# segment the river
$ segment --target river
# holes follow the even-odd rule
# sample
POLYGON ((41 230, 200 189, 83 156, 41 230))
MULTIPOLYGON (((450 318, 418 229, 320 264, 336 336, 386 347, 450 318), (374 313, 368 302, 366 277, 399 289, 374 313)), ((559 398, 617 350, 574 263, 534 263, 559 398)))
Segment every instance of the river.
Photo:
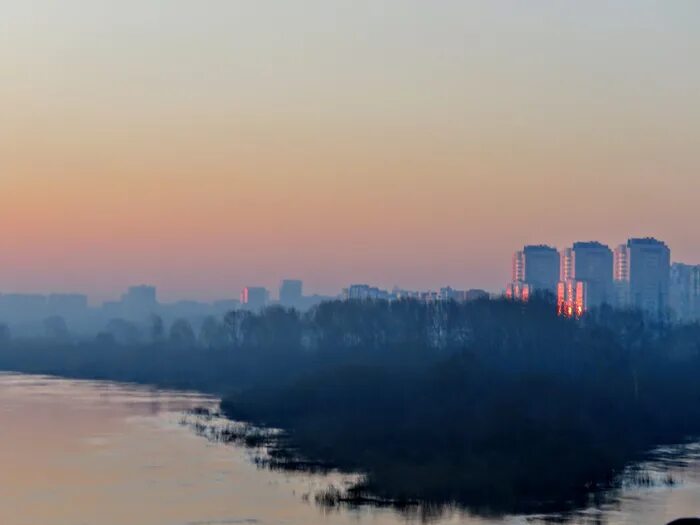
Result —
MULTIPOLYGON (((399 512, 386 508, 326 509, 314 503, 314 495, 331 485, 343 484, 343 476, 275 472, 255 467, 250 449, 210 442, 182 423, 184 411, 196 407, 216 407, 218 400, 197 394, 156 390, 137 386, 0 373, 0 525, 234 525, 238 524, 331 525, 395 525, 425 520, 420 512, 399 512)), ((700 514, 700 447, 690 447, 680 452, 673 450, 672 458, 650 462, 646 469, 654 482, 641 488, 638 483, 625 486, 610 501, 567 517, 572 524, 662 525, 677 517, 700 514)), ((430 520, 436 525, 455 524, 475 525, 543 523, 549 516, 476 517, 465 511, 452 510, 430 520)))

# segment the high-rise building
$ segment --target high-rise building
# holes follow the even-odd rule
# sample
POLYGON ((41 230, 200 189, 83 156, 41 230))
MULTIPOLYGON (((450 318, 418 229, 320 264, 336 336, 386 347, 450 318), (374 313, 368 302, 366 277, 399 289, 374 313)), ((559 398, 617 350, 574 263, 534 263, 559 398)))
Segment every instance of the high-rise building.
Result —
POLYGON ((621 305, 639 309, 660 318, 667 315, 669 306, 670 264, 670 250, 666 244, 654 238, 633 238, 628 240, 627 245, 618 247, 615 252, 614 271, 615 283, 621 305))
POLYGON ((514 253, 512 263, 512 276, 511 280, 514 282, 521 282, 525 280, 525 272, 524 270, 525 266, 524 251, 518 251, 514 253))
POLYGON ((281 305, 292 307, 298 307, 302 303, 303 291, 303 284, 301 280, 291 280, 283 280, 279 289, 279 300, 281 305))
POLYGON ((588 303, 588 282, 573 279, 558 282, 557 291, 557 306, 559 315, 563 315, 567 317, 580 317, 589 308, 588 303))
POLYGON ((507 285, 505 294, 508 298, 527 301, 533 293, 542 292, 557 293, 557 284, 559 280, 561 263, 559 254, 555 248, 544 245, 529 245, 514 254, 512 262, 512 281, 507 285))
POLYGON ((616 247, 613 256, 613 282, 615 298, 615 303, 618 308, 629 308, 631 304, 629 284, 629 252, 626 244, 621 244, 616 247))
POLYGON ((692 321, 700 319, 700 265, 691 265, 679 263, 672 263, 670 273, 670 304, 675 317, 679 321, 692 321))
POLYGON ((505 291, 505 297, 509 299, 521 301, 528 301, 533 292, 529 284, 522 281, 514 281, 507 284, 505 291))
POLYGON ((523 251, 524 267, 524 281, 530 285, 534 291, 548 291, 552 293, 556 293, 560 272, 560 256, 556 249, 552 247, 544 245, 531 245, 525 247, 523 251))
POLYGON ((121 305, 122 314, 134 319, 143 317, 153 313, 157 310, 158 306, 157 297, 157 292, 154 286, 147 285, 131 286, 123 296, 122 294, 121 305))
POLYGON ((564 282, 574 278, 574 253, 572 248, 566 248, 561 252, 560 259, 560 281, 564 282))
POLYGON ((249 286, 244 288, 241 293, 240 300, 241 305, 250 310, 259 310, 265 307, 269 299, 269 293, 267 289, 263 287, 249 286))
POLYGON ((598 307, 604 304, 613 304, 615 301, 613 283, 613 253, 609 247, 598 242, 575 242, 573 247, 562 251, 562 259, 561 280, 558 287, 557 295, 560 314, 579 316, 588 309, 598 307))
POLYGON ((157 292, 155 287, 147 285, 131 286, 121 299, 127 303, 131 303, 139 305, 146 305, 153 306, 157 304, 157 292))
POLYGON ((626 244, 621 244, 614 250, 614 258, 613 277, 615 281, 629 281, 629 256, 628 249, 626 244))
POLYGON ((609 247, 598 242, 578 242, 573 244, 573 273, 572 278, 586 283, 586 303, 585 308, 597 307, 603 304, 611 304, 615 303, 613 287, 613 253, 609 247))

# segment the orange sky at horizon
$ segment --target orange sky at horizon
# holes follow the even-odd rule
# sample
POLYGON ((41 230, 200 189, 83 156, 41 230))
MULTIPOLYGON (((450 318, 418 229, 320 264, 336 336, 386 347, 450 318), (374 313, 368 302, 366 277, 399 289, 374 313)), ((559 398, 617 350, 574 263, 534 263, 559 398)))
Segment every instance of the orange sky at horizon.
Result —
POLYGON ((158 285, 164 299, 236 297, 242 285, 261 284, 274 289, 282 277, 302 277, 309 292, 334 293, 352 281, 411 288, 480 287, 498 291, 509 277, 510 253, 527 242, 547 242, 562 247, 576 240, 599 240, 614 245, 632 236, 655 235, 669 242, 676 260, 700 263, 700 233, 693 227, 700 184, 700 103, 700 72, 693 66, 700 42, 691 22, 700 12, 691 2, 662 6, 644 2, 615 7, 577 5, 570 14, 547 2, 533 2, 529 11, 507 1, 500 5, 383 1, 384 11, 365 0, 341 8, 311 0, 303 14, 287 7, 212 1, 207 11, 183 2, 126 2, 118 7, 104 1, 70 0, 64 13, 43 0, 30 7, 12 1, 0 52, 0 156, 0 291, 84 291, 99 300, 117 296, 126 285, 146 282, 158 285))

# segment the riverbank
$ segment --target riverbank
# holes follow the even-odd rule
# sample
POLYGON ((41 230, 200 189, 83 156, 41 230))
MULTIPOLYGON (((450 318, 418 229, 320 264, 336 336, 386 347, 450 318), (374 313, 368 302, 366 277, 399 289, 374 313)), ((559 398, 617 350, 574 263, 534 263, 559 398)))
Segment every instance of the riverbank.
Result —
POLYGON ((281 473, 259 468, 250 461, 251 449, 215 445, 193 437, 191 430, 179 426, 180 411, 207 402, 192 395, 119 384, 0 374, 0 427, 2 434, 0 485, 0 523, 20 525, 79 523, 161 525, 168 523, 275 523, 281 521, 289 525, 404 525, 408 522, 435 525, 532 525, 538 523, 634 523, 638 525, 660 525, 674 517, 695 515, 700 497, 700 456, 684 453, 670 458, 658 475, 670 473, 681 482, 671 487, 628 486, 611 496, 611 504, 585 508, 572 515, 478 516, 457 507, 440 508, 422 505, 394 510, 372 501, 363 506, 341 505, 330 508, 317 505, 315 496, 331 484, 343 488, 345 477, 281 473), (37 498, 38 493, 52 496, 37 498))
POLYGON ((70 377, 124 381, 213 393, 223 397, 222 408, 227 417, 285 431, 285 445, 277 447, 276 467, 317 464, 365 474, 365 480, 347 493, 347 501, 424 502, 437 505, 461 505, 497 512, 516 512, 582 506, 589 497, 614 485, 620 472, 659 444, 683 442, 688 436, 700 434, 700 326, 654 326, 636 313, 608 311, 577 322, 557 317, 546 300, 525 305, 501 301, 479 301, 467 304, 427 305, 409 301, 402 303, 326 303, 307 315, 273 309, 258 315, 238 313, 229 319, 230 337, 222 348, 189 347, 164 341, 132 346, 94 342, 50 345, 45 341, 15 342, 0 349, 0 368, 70 377))
POLYGON ((578 386, 542 379, 505 381, 481 371, 480 383, 498 386, 495 396, 483 390, 471 401, 457 396, 443 374, 465 374, 458 361, 428 372, 423 377, 404 382, 387 371, 350 369, 334 374, 308 377, 291 388, 249 390, 223 400, 222 409, 228 417, 285 430, 283 441, 274 443, 271 465, 276 468, 298 469, 298 465, 322 465, 366 474, 362 481, 343 494, 332 494, 328 502, 357 504, 370 500, 390 501, 401 507, 418 501, 436 506, 458 504, 486 513, 522 513, 563 511, 585 506, 589 500, 618 486, 626 466, 646 459, 649 450, 660 443, 685 441, 686 433, 666 433, 663 441, 656 442, 657 430, 633 425, 640 415, 600 413, 597 427, 587 427, 595 415, 576 408, 578 386), (430 390, 426 383, 440 386, 440 390, 430 390))

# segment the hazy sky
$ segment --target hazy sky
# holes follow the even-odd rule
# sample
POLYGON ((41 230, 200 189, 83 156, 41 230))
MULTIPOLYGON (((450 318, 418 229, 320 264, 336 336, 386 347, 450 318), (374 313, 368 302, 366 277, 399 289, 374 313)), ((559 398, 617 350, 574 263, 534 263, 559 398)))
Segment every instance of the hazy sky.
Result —
POLYGON ((234 297, 246 283, 275 287, 281 277, 301 277, 310 291, 334 292, 351 281, 419 288, 444 286, 501 288, 509 276, 510 254, 525 242, 548 242, 562 247, 574 240, 597 239, 614 245, 632 235, 656 235, 669 242, 676 260, 700 263, 700 1, 630 1, 283 0, 0 0, 0 291, 78 290, 106 299, 133 282, 157 283, 165 299, 187 296, 206 298, 234 297))

